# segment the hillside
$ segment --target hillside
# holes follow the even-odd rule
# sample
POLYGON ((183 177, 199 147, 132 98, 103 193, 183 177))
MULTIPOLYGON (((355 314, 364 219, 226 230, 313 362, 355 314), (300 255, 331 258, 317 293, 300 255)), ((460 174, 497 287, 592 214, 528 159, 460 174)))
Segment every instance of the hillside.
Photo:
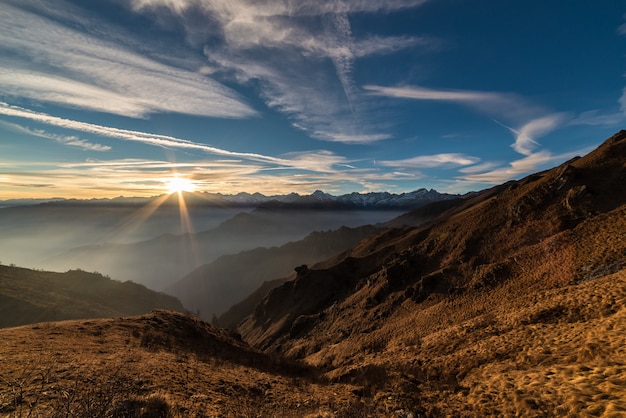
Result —
POLYGON ((202 321, 172 311, 155 311, 143 316, 126 318, 55 322, 0 330, 0 357, 4 364, 0 371, 0 416, 29 416, 54 418, 115 417, 137 418, 158 417, 271 417, 336 416, 351 417, 371 409, 360 401, 353 385, 324 383, 316 379, 314 371, 299 365, 272 358, 202 321))
POLYGON ((167 288, 165 292, 179 298, 186 308, 194 312, 199 311, 201 317, 210 321, 214 315, 220 315, 257 289, 263 282, 288 275, 297 266, 318 262, 349 248, 379 229, 372 226, 363 226, 356 228, 341 227, 337 230, 313 232, 301 240, 270 248, 262 247, 232 255, 223 256, 213 262, 200 267, 167 288))
POLYGON ((75 270, 64 273, 47 272, 9 266, 0 265, 0 327, 10 327, 39 322, 73 319, 102 318, 143 314, 157 308, 183 311, 183 306, 178 300, 171 296, 149 290, 143 286, 130 282, 121 283, 98 274, 75 270))
POLYGON ((625 326, 626 258, 626 130, 605 141, 596 151, 552 169, 478 193, 445 211, 428 226, 391 229, 369 238, 322 268, 302 270, 295 279, 271 291, 238 329, 246 340, 263 350, 299 359, 327 370, 327 377, 346 382, 368 382, 373 369, 387 377, 370 389, 372 397, 389 396, 395 408, 410 407, 410 394, 418 394, 429 414, 457 412, 462 415, 561 415, 624 411, 626 355, 622 348, 625 326))

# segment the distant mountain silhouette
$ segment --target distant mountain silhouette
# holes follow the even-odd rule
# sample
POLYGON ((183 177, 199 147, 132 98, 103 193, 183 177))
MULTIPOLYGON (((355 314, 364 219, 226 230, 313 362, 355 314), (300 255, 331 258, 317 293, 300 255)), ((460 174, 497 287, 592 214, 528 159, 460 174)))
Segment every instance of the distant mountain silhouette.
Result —
POLYGON ((243 192, 233 195, 219 193, 197 192, 183 192, 151 197, 128 197, 81 199, 52 198, 48 199, 16 199, 0 200, 0 208, 7 207, 29 206, 40 205, 54 207, 66 207, 85 206, 98 207, 142 206, 158 201, 160 205, 178 206, 181 197, 188 206, 209 207, 240 207, 255 208, 265 204, 274 207, 278 204, 282 207, 319 208, 321 202, 325 208, 362 209, 408 209, 415 208, 436 200, 443 200, 456 197, 456 195, 442 194, 432 189, 428 190, 423 188, 407 193, 396 194, 387 192, 353 193, 336 196, 328 194, 318 190, 310 195, 302 195, 295 193, 267 196, 257 192, 252 194, 243 192))
POLYGON ((223 255, 234 254, 260 247, 279 246, 291 241, 300 240, 313 231, 335 229, 345 225, 352 227, 369 224, 378 220, 386 220, 398 212, 317 210, 313 209, 269 209, 265 208, 237 214, 213 229, 192 234, 179 235, 167 234, 149 240, 127 244, 116 244, 106 243, 81 247, 49 258, 44 265, 56 270, 64 270, 79 267, 85 270, 103 272, 118 280, 131 280, 145 285, 153 289, 162 290, 202 265, 209 263, 223 255))
POLYGON ((182 304, 172 296, 155 292, 135 283, 114 281, 99 274, 75 270, 64 273, 57 273, 0 265, 0 327, 9 327, 39 322, 73 319, 101 318, 143 314, 157 308, 184 311, 182 304))

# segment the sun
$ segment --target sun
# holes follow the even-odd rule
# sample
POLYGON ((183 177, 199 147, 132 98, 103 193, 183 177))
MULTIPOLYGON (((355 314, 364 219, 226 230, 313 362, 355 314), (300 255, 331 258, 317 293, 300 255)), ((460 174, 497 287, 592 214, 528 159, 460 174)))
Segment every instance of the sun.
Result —
POLYGON ((194 184, 190 179, 182 177, 173 177, 165 182, 165 185, 168 191, 168 194, 178 193, 185 192, 194 192, 196 188, 194 184))

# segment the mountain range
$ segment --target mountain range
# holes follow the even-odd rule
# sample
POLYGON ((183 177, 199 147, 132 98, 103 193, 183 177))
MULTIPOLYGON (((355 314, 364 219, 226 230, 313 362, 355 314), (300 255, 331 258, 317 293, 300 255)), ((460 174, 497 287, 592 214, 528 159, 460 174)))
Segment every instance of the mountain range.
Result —
MULTIPOLYGON (((398 194, 386 192, 353 193, 336 196, 318 190, 309 195, 302 195, 295 193, 267 196, 257 192, 252 194, 244 192, 233 195, 219 193, 197 192, 180 192, 188 206, 225 207, 249 207, 254 208, 264 204, 282 204, 282 207, 319 207, 319 206, 349 209, 407 209, 419 207, 429 202, 456 197, 456 195, 440 193, 433 189, 422 188, 411 192, 398 194)), ((114 198, 74 199, 57 198, 45 199, 14 199, 0 200, 0 208, 31 206, 36 205, 65 206, 144 206, 157 201, 162 205, 171 205, 178 206, 179 193, 144 198, 138 197, 126 197, 122 196, 114 198)))

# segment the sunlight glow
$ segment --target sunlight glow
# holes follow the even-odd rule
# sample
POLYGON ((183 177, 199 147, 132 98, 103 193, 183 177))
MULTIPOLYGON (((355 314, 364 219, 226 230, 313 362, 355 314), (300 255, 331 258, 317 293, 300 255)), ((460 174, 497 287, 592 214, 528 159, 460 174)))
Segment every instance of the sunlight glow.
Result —
POLYGON ((185 192, 194 192, 196 187, 194 183, 189 179, 182 177, 175 177, 166 181, 165 185, 169 194, 185 192))

